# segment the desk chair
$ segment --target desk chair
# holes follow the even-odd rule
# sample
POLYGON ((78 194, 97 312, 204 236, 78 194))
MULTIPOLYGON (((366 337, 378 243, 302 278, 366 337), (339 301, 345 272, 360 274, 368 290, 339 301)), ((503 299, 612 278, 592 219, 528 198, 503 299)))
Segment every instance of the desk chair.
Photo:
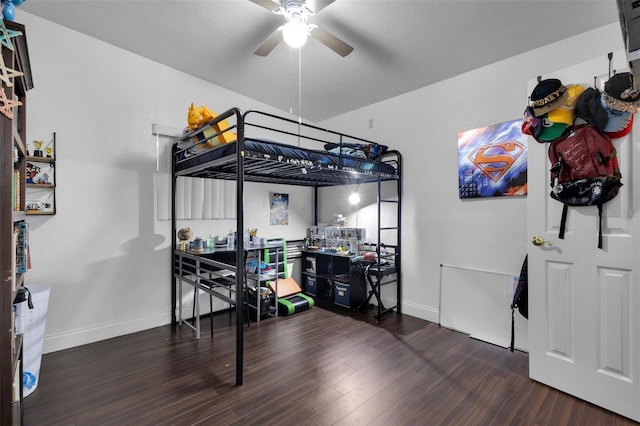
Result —
MULTIPOLYGON (((215 274, 209 273, 209 279, 203 279, 201 282, 202 285, 207 286, 212 290, 217 287, 225 287, 229 289, 229 299, 233 298, 231 286, 236 283, 236 278, 235 274, 231 274, 223 276, 212 276, 215 274)), ((231 250, 222 250, 209 254, 203 255, 205 258, 232 266, 236 266, 236 252, 231 250)), ((209 291, 210 309, 210 322, 211 336, 213 339, 213 296, 209 291)), ((195 289, 194 294, 194 300, 192 310, 192 318, 196 319, 196 305, 197 297, 196 292, 201 290, 195 289)), ((223 268, 208 265, 202 268, 211 272, 223 271, 223 268)), ((246 304, 243 303, 244 315, 248 327, 250 323, 246 304)), ((246 262, 247 252, 245 249, 244 254, 244 262, 246 262)), ((246 293, 246 286, 244 282, 242 291, 246 293)), ((230 308, 229 313, 230 322, 232 318, 232 312, 230 308)), ((245 296, 243 294, 243 301, 245 296)))

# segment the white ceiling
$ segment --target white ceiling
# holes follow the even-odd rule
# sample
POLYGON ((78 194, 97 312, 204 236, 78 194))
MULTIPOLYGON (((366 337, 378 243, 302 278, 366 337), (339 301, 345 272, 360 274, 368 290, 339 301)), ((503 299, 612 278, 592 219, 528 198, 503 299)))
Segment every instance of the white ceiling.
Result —
POLYGON ((283 23, 283 18, 247 0, 164 0, 27 0, 16 12, 17 22, 21 10, 49 20, 286 111, 301 115, 306 119, 316 122, 398 95, 535 48, 605 25, 619 21, 615 0, 355 0, 338 0, 308 19, 356 48, 351 54, 343 58, 311 38, 301 50, 301 55, 281 42, 266 58, 251 54, 273 30, 283 23))

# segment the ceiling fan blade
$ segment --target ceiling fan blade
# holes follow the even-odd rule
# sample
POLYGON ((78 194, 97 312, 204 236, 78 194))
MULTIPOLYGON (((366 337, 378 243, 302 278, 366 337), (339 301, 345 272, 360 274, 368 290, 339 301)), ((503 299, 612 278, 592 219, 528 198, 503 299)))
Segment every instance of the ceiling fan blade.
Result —
POLYGON ((344 57, 351 53, 354 49, 354 48, 329 32, 318 27, 314 27, 311 31, 310 35, 323 44, 331 49, 335 52, 344 57))
POLYGON ((264 8, 273 12, 277 11, 281 6, 279 2, 276 2, 272 0, 248 0, 264 8))
POLYGON ((271 34, 253 53, 259 56, 267 56, 283 39, 282 35, 282 31, 278 29, 271 34))
POLYGON ((313 13, 317 13, 321 10, 333 3, 336 0, 306 0, 305 4, 306 4, 307 8, 313 12, 313 13))

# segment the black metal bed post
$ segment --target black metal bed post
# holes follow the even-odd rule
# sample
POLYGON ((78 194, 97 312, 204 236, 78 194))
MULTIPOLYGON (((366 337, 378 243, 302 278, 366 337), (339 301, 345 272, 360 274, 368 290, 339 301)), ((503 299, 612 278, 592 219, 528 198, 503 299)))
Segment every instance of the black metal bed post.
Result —
POLYGON ((382 242, 382 229, 381 208, 382 200, 381 196, 382 188, 382 179, 381 175, 382 155, 377 158, 377 244, 376 248, 377 262, 376 268, 377 270, 377 274, 379 298, 377 306, 377 314, 376 319, 379 324, 381 322, 382 310, 383 309, 382 302, 382 278, 381 269, 383 261, 381 256, 382 252, 381 250, 382 242))
POLYGON ((402 266, 402 224, 402 158, 399 151, 395 151, 397 158, 397 169, 398 173, 397 186, 397 199, 398 203, 397 212, 397 243, 395 263, 396 265, 397 293, 397 314, 402 314, 402 266))
POLYGON ((318 224, 318 186, 314 186, 314 219, 313 223, 316 227, 318 224))
POLYGON ((243 202, 244 190, 244 117, 239 109, 235 108, 233 110, 236 117, 236 129, 237 133, 236 142, 236 160, 237 164, 236 171, 236 385, 240 387, 243 383, 243 376, 244 320, 245 269, 244 264, 244 240, 243 236, 244 222, 243 202))
POLYGON ((171 275, 172 279, 171 290, 171 321, 172 327, 176 327, 177 321, 176 313, 177 297, 176 293, 177 287, 177 281, 175 275, 175 257, 177 232, 176 227, 176 186, 177 178, 175 172, 175 162, 174 160, 178 144, 174 143, 171 150, 172 162, 171 160, 172 168, 172 182, 171 189, 172 187, 171 202, 172 207, 171 214, 171 234, 172 238, 171 251, 171 275))

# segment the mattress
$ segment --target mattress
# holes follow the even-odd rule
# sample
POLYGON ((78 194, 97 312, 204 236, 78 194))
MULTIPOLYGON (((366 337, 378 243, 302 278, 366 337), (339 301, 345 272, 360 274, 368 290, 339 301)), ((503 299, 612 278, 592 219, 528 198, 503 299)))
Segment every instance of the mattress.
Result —
MULTIPOLYGON (((292 163, 309 168, 319 167, 329 169, 338 169, 356 172, 373 173, 379 173, 391 176, 396 175, 396 169, 391 165, 370 160, 364 160, 349 156, 335 154, 325 151, 308 149, 266 140, 246 138, 244 143, 245 153, 245 158, 260 159, 268 161, 292 163)), ((235 155, 237 143, 229 143, 209 149, 198 149, 198 146, 182 149, 178 148, 175 159, 175 170, 178 172, 195 169, 210 163, 214 166, 218 160, 235 155)))

